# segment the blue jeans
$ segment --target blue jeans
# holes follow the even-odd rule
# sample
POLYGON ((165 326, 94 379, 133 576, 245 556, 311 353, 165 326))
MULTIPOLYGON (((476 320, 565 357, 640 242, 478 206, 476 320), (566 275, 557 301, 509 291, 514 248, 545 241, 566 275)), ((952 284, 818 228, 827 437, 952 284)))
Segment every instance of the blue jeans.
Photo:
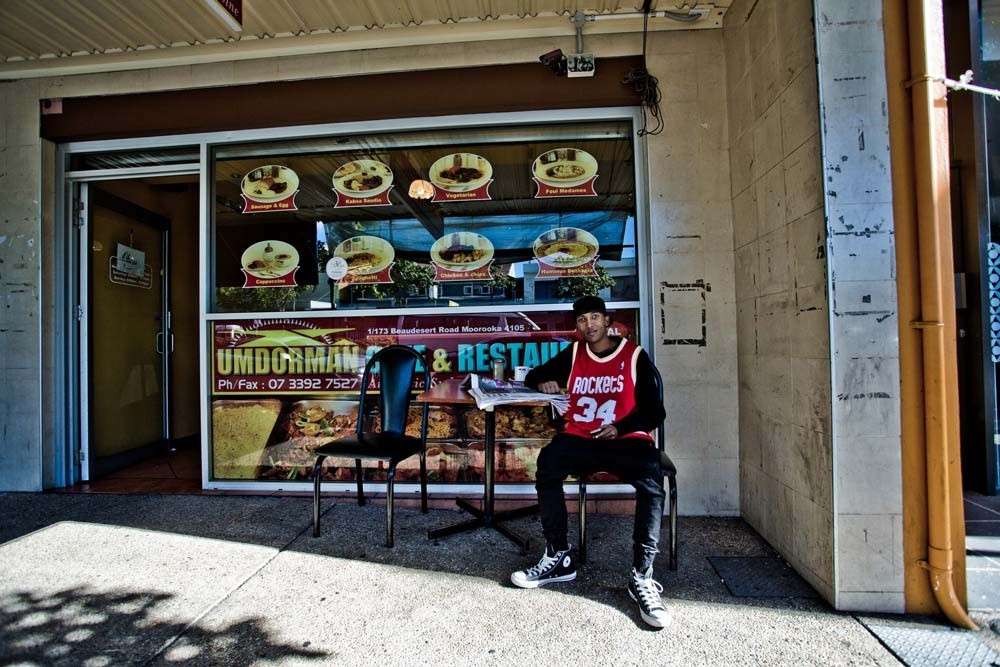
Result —
POLYGON ((536 486, 544 535, 548 545, 558 550, 568 548, 567 535, 567 513, 562 485, 568 475, 576 476, 597 472, 610 472, 636 488, 636 504, 633 537, 633 566, 642 571, 651 567, 658 551, 658 543, 665 496, 658 448, 651 442, 636 438, 601 440, 560 433, 539 454, 537 462, 536 486))

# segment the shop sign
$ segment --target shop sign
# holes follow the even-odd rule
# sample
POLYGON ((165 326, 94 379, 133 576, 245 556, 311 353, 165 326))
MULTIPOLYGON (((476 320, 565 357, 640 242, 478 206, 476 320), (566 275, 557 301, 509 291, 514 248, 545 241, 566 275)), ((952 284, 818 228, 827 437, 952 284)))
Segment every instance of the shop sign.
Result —
POLYGON ((389 193, 393 186, 393 172, 385 163, 371 159, 359 159, 341 165, 334 173, 332 180, 336 199, 335 208, 390 206, 389 193))
POLYGON ((471 201, 491 200, 488 190, 492 180, 493 169, 491 163, 484 157, 469 153, 453 153, 440 158, 431 165, 429 176, 434 189, 433 202, 471 201))
POLYGON ((150 289, 152 284, 152 274, 151 267, 145 263, 144 252, 119 243, 116 255, 109 258, 109 281, 114 284, 145 289, 150 289))
POLYGON ((207 0, 209 6, 227 22, 234 30, 239 31, 242 29, 243 17, 243 0, 207 0))
POLYGON ((439 282, 464 281, 487 281, 493 279, 490 270, 495 252, 493 244, 486 236, 471 232, 454 232, 445 235, 435 241, 430 248, 430 257, 435 270, 435 280, 439 282))
MULTIPOLYGON (((360 391, 360 377, 368 358, 384 346, 404 343, 427 353, 433 383, 471 373, 490 373, 493 358, 504 358, 507 368, 539 366, 567 346, 575 338, 568 312, 516 313, 510 312, 455 316, 434 315, 368 316, 341 318, 311 318, 307 320, 232 320, 215 322, 213 341, 213 395, 253 394, 315 394, 324 395, 360 391)), ((628 316, 617 312, 613 335, 629 335, 628 316)), ((372 388, 378 388, 377 378, 372 388)))
POLYGON ((142 276, 145 272, 145 252, 120 243, 117 245, 116 260, 117 258, 116 269, 135 276, 142 276))
MULTIPOLYGON (((365 364, 377 350, 392 344, 407 344, 425 353, 432 384, 473 373, 487 374, 494 359, 505 359, 507 368, 540 365, 567 347, 574 338, 570 312, 440 314, 345 317, 298 320, 234 320, 213 322, 212 473, 220 479, 311 479, 315 448, 354 432, 359 416, 358 393, 365 364)), ((439 482, 471 482, 483 480, 485 459, 482 441, 485 431, 485 414, 476 408, 430 405, 427 427, 427 478, 439 482)), ((550 413, 544 408, 509 406, 496 411, 497 450, 495 468, 497 482, 533 482, 539 444, 556 434, 550 413)), ((354 460, 329 458, 320 475, 326 481, 353 480, 354 460)), ((612 335, 631 335, 628 323, 637 321, 637 310, 617 311, 612 335)), ((416 481, 419 471, 416 462, 397 468, 397 480, 416 481)), ((367 389, 378 392, 381 381, 376 368, 367 389)), ((407 433, 418 433, 419 423, 411 416, 407 423, 407 433)), ((368 479, 384 479, 384 470, 367 470, 368 479)), ((413 389, 425 389, 421 375, 413 389)))
POLYGON ((241 196, 244 201, 243 214, 297 210, 295 199, 300 182, 296 171, 282 165, 264 165, 246 173, 241 182, 241 196))
POLYGON ((295 276, 299 268, 300 255, 293 245, 278 240, 265 240, 249 246, 241 256, 242 271, 245 278, 243 288, 285 287, 297 285, 295 276))
POLYGON ((576 148, 561 148, 548 151, 538 156, 532 164, 532 176, 537 186, 536 198, 597 196, 594 184, 598 176, 598 162, 590 153, 576 148))

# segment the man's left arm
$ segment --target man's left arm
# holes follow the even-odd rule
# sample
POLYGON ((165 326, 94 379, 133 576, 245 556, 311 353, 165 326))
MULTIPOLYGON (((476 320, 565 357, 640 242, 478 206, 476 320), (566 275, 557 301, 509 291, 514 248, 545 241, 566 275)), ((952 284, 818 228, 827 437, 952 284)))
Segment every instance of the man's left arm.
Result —
MULTIPOLYGON (((638 401, 634 410, 615 424, 619 437, 637 431, 650 432, 661 426, 665 419, 665 412, 662 401, 653 400, 651 401, 638 401)), ((654 397, 658 395, 658 391, 651 360, 645 350, 641 350, 637 360, 635 391, 637 397, 642 396, 654 397)))

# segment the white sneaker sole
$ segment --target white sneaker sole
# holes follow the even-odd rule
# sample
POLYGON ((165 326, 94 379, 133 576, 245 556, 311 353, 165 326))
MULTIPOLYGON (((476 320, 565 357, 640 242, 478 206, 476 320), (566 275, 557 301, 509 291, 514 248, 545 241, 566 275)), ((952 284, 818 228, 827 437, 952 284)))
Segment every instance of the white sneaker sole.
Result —
POLYGON ((517 571, 511 575, 510 580, 513 585, 520 588, 527 589, 539 588, 550 583, 557 583, 575 580, 578 573, 574 572, 557 577, 553 577, 545 579, 535 580, 529 580, 516 578, 517 571))
MULTIPOLYGON (((647 624, 653 627, 662 628, 668 627, 673 619, 668 615, 664 618, 659 618, 645 614, 640 605, 640 614, 643 621, 647 624)), ((631 599, 638 604, 639 601, 630 587, 627 590, 631 599)))

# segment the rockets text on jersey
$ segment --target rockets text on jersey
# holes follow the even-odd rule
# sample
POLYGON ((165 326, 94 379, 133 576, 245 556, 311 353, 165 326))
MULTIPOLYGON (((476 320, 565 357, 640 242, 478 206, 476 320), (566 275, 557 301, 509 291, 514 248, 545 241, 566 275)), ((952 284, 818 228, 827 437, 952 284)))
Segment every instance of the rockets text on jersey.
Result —
MULTIPOLYGON (((568 386, 570 406, 564 416, 566 423, 566 432, 585 437, 592 437, 592 432, 606 425, 617 422, 634 410, 636 406, 635 386, 637 361, 641 347, 623 338, 612 353, 604 357, 597 356, 582 342, 574 343, 573 360, 568 386)), ((646 432, 622 433, 617 437, 637 437, 652 440, 651 436, 646 432)))

